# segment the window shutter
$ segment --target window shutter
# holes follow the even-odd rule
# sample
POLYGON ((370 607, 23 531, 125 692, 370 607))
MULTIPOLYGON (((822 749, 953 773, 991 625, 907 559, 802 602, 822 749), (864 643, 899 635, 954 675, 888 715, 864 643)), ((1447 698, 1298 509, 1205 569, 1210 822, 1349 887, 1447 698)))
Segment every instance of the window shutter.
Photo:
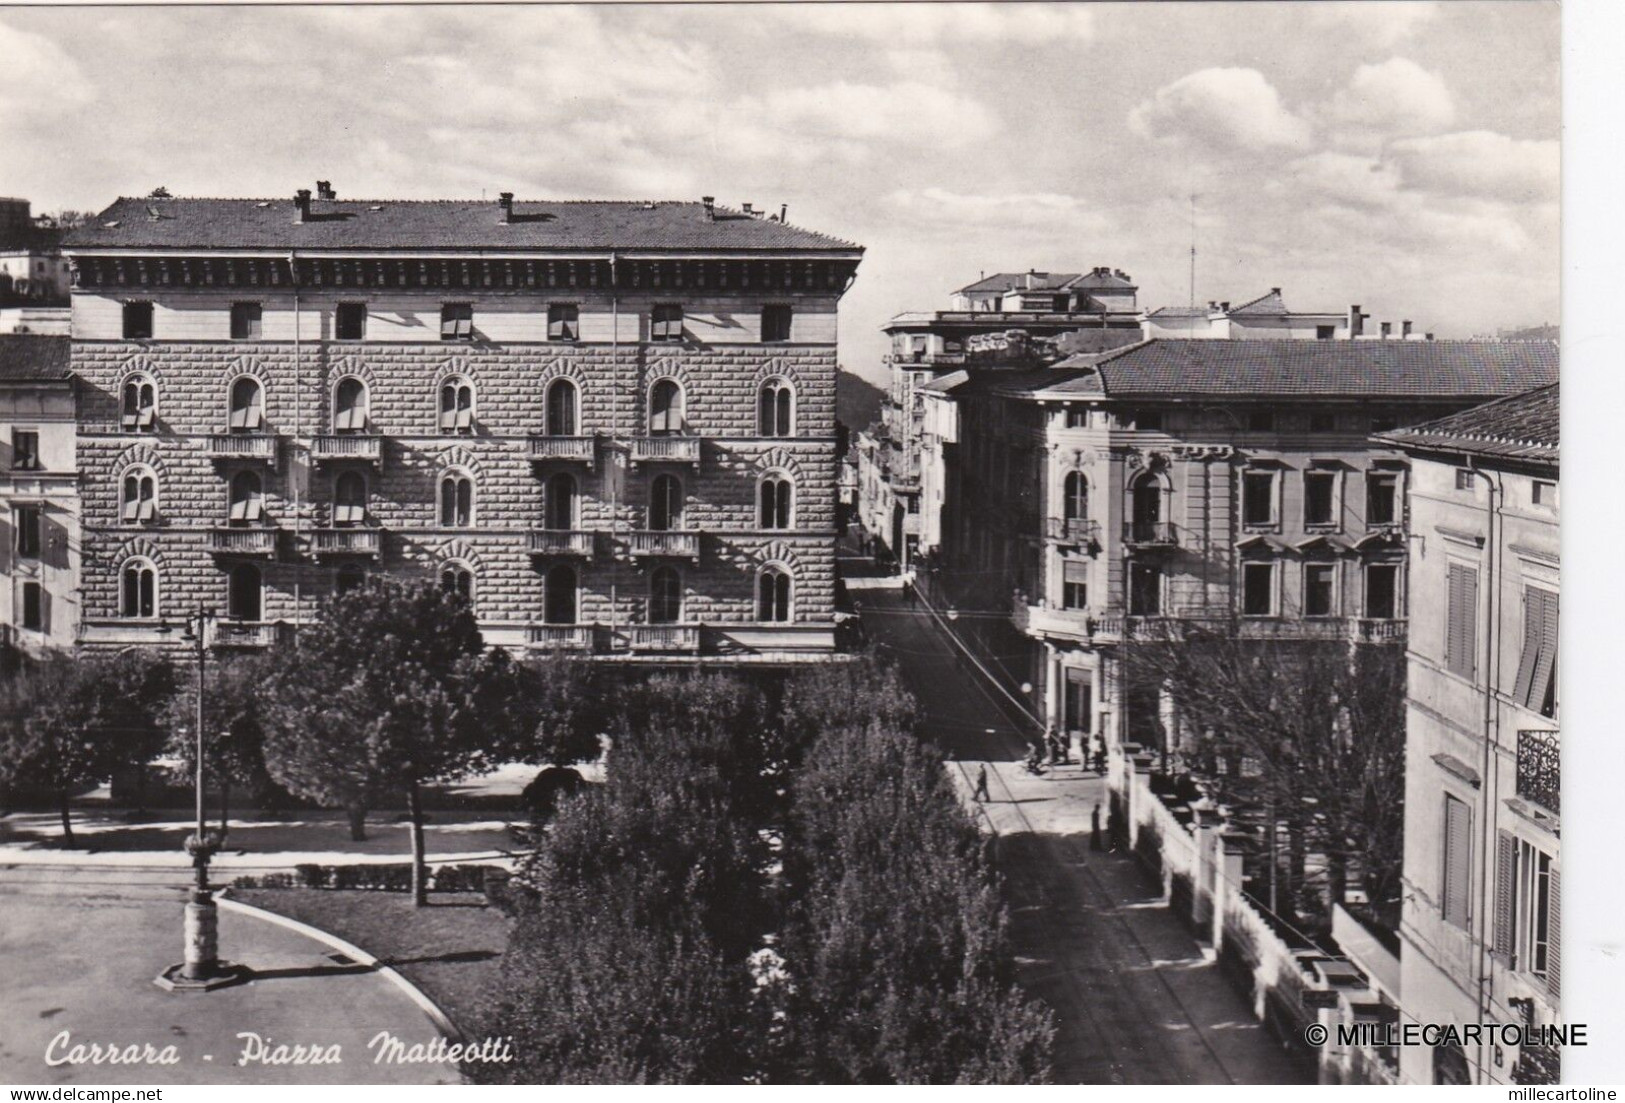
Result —
POLYGON ((1530 693, 1542 648, 1542 629, 1543 595, 1541 591, 1526 587, 1524 591, 1524 608, 1522 649, 1513 692, 1514 699, 1529 708, 1530 693))
POLYGON ((1445 865, 1443 892, 1443 912, 1445 920, 1464 929, 1469 924, 1470 834, 1470 811, 1464 801, 1446 796, 1446 809, 1445 865))
POLYGON ((1508 831, 1500 830, 1497 836, 1497 856, 1494 907, 1494 955, 1507 968, 1517 968, 1515 912, 1516 894, 1515 888, 1517 845, 1515 839, 1508 831))
POLYGON ((1446 651, 1447 665, 1452 672, 1469 678, 1473 677, 1475 669, 1477 593, 1477 570, 1460 564, 1451 564, 1449 574, 1447 643, 1446 651))
POLYGON ((123 521, 133 521, 138 518, 141 504, 140 481, 136 476, 125 479, 124 486, 124 502, 121 516, 123 521))
POLYGON ((1555 1004, 1560 1001, 1560 954, 1561 932, 1560 922, 1561 910, 1559 869, 1554 866, 1549 870, 1548 894, 1549 892, 1547 971, 1546 980, 1548 995, 1555 1004))
POLYGON ((137 519, 144 522, 155 518, 155 487, 154 480, 150 477, 142 477, 139 482, 139 507, 137 519))
POLYGON ((1558 618, 1558 594, 1536 591, 1541 596, 1540 636, 1541 642, 1540 653, 1532 678, 1528 697, 1523 699, 1529 708, 1544 712, 1544 706, 1548 698, 1556 699, 1553 693, 1556 660, 1559 641, 1558 618))
POLYGON ((458 429, 470 429, 472 425, 472 388, 466 384, 457 388, 456 397, 457 407, 455 424, 458 429))
POLYGON ((456 424, 457 406, 457 388, 453 385, 447 385, 442 388, 440 407, 440 427, 442 431, 448 431, 454 428, 456 424))
POLYGON ((1086 584, 1088 580, 1088 564, 1081 561, 1067 560, 1063 562, 1063 579, 1066 584, 1086 584))
POLYGON ((263 495, 256 489, 250 493, 246 503, 246 518, 251 521, 258 521, 262 519, 263 513, 263 495))
POLYGON ((141 384, 138 390, 138 399, 137 426, 143 428, 151 427, 155 419, 155 392, 152 384, 141 384))

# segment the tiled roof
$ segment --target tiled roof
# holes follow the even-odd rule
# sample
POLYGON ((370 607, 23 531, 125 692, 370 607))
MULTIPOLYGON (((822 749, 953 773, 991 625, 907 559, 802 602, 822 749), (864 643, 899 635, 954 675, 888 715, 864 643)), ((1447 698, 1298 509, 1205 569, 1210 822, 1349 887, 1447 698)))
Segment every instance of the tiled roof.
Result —
POLYGON ((0 334, 0 381, 17 381, 59 380, 68 377, 70 362, 70 338, 65 335, 23 334, 0 334))
POLYGON ((311 220, 301 223, 292 199, 121 198, 85 225, 68 233, 66 248, 240 249, 398 249, 719 250, 809 250, 851 252, 861 248, 845 240, 719 207, 711 220, 699 202, 515 201, 513 221, 503 224, 499 204, 493 201, 311 200, 311 220))
POLYGON ((923 392, 939 393, 946 394, 951 392, 970 378, 969 373, 964 370, 956 370, 934 379, 930 382, 922 385, 918 389, 923 392))
POLYGON ((1206 318, 1210 312, 1204 307, 1161 307, 1149 312, 1147 317, 1178 318, 1206 318))
POLYGON ((26 250, 32 252, 51 252, 58 248, 64 232, 59 226, 13 225, 0 231, 0 252, 17 252, 26 250))
POLYGON ((1247 314, 1278 315, 1289 313, 1279 288, 1272 288, 1269 292, 1255 299, 1231 308, 1228 312, 1230 315, 1247 314))
POLYGON ((1481 405, 1444 418, 1417 426, 1381 434, 1379 438, 1408 448, 1470 453, 1489 457, 1557 462, 1559 455, 1560 411, 1559 384, 1553 384, 1481 405))
POLYGON ((1133 289, 1138 285, 1133 284, 1125 275, 1108 269, 1100 268, 1076 277, 1064 286, 1071 288, 1094 289, 1110 288, 1133 289))
POLYGON ((986 277, 962 288, 957 293, 1000 292, 1011 290, 1057 290, 1065 286, 1072 280, 1078 278, 1078 273, 1025 272, 1021 273, 997 273, 990 277, 986 277), (1027 281, 1031 277, 1034 283, 1029 287, 1027 281))

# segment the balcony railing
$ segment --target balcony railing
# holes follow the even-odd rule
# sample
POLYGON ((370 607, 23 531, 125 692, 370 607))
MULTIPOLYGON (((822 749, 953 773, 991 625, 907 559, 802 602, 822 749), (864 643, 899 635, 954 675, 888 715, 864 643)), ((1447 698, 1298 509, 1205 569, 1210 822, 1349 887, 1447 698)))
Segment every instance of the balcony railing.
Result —
POLYGON ((270 647, 279 642, 284 626, 278 622, 214 621, 211 627, 209 642, 211 647, 233 649, 258 649, 270 647))
POLYGON ((529 443, 531 461, 557 461, 580 462, 592 467, 595 459, 596 438, 589 436, 531 436, 529 443))
POLYGON ((633 651, 677 652, 691 652, 699 650, 700 628, 696 625, 633 625, 628 627, 628 643, 633 651))
POLYGON ((634 556, 699 558, 699 534, 695 532, 671 531, 637 531, 630 534, 630 552, 634 556))
POLYGON ((316 435, 311 442, 311 455, 314 462, 357 461, 376 465, 381 461, 382 443, 381 437, 375 435, 353 434, 316 435))
POLYGON ((1352 622, 1353 638, 1362 643, 1404 643, 1408 636, 1408 621, 1403 618, 1357 618, 1352 622))
POLYGON ((1537 730, 1520 730, 1517 737, 1516 792, 1518 797, 1532 801, 1554 813, 1560 813, 1560 780, 1561 766, 1559 733, 1555 731, 1537 730))
POLYGON ((271 557, 277 553, 279 531, 272 528, 215 528, 209 534, 209 550, 214 554, 271 557))
POLYGON ((530 531, 528 538, 529 554, 548 556, 574 556, 591 557, 594 549, 594 535, 592 531, 536 529, 530 531))
POLYGON ((594 625, 563 625, 535 624, 528 627, 528 644, 530 648, 545 650, 588 651, 593 650, 594 638, 594 625))
POLYGON ((1129 546, 1171 546, 1177 543, 1175 526, 1171 522, 1161 521, 1156 522, 1136 521, 1125 525, 1123 539, 1129 546))
MULTIPOLYGON (((1100 642, 1122 641, 1126 632, 1134 640, 1179 642, 1201 635, 1232 637, 1247 640, 1295 640, 1350 641, 1366 643, 1404 643, 1408 623, 1404 619, 1252 617, 1194 612, 1174 615, 1110 615, 1087 618, 1087 637, 1100 642)), ((1077 623, 1075 612, 1069 619, 1077 623)))
POLYGON ((277 459, 278 441, 276 436, 268 434, 245 434, 215 434, 210 436, 207 447, 208 457, 215 460, 250 460, 274 465, 277 459))
POLYGON ((633 463, 654 462, 672 462, 696 464, 700 461, 700 439, 695 436, 667 436, 645 437, 634 438, 630 441, 631 459, 633 463))
POLYGON ((1045 519, 1045 535, 1048 540, 1060 543, 1081 545, 1100 542, 1100 526, 1098 522, 1090 519, 1056 517, 1052 516, 1045 519))
POLYGON ((379 529, 358 527, 334 527, 314 530, 312 547, 317 556, 355 555, 376 558, 380 554, 381 536, 379 529))

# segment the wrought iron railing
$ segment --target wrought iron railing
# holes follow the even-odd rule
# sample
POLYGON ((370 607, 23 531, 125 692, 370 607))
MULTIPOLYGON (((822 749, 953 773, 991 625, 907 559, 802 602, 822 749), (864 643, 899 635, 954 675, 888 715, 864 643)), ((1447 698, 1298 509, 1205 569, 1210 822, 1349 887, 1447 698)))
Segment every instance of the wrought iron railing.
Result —
POLYGON ((1516 764, 1516 793, 1521 798, 1533 801, 1554 813, 1560 813, 1560 781, 1561 765, 1559 732, 1543 730, 1519 730, 1517 741, 1516 764))
POLYGON ((1050 516, 1045 519, 1045 533, 1048 540, 1080 544, 1098 543, 1100 539, 1100 526, 1098 521, 1087 519, 1050 516))
POLYGON ((1172 522, 1160 521, 1155 522, 1135 521, 1124 526, 1124 542, 1134 546, 1170 546, 1177 543, 1175 526, 1172 522))

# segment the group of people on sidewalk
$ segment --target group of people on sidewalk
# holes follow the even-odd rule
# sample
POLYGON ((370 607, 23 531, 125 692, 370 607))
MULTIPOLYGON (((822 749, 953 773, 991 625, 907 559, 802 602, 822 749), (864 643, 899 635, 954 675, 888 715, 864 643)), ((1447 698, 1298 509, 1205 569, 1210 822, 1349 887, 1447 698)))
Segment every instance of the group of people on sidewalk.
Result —
MULTIPOLYGON (((1023 762, 1024 768, 1035 776, 1043 774, 1046 755, 1049 766, 1068 765, 1072 763, 1070 736, 1060 734, 1052 724, 1042 735, 1033 738, 1023 762)), ((1098 734, 1084 737, 1079 750, 1079 764, 1104 777, 1106 770, 1106 753, 1103 738, 1098 734)), ((972 799, 979 803, 991 801, 988 785, 987 767, 984 762, 979 768, 972 799)))

